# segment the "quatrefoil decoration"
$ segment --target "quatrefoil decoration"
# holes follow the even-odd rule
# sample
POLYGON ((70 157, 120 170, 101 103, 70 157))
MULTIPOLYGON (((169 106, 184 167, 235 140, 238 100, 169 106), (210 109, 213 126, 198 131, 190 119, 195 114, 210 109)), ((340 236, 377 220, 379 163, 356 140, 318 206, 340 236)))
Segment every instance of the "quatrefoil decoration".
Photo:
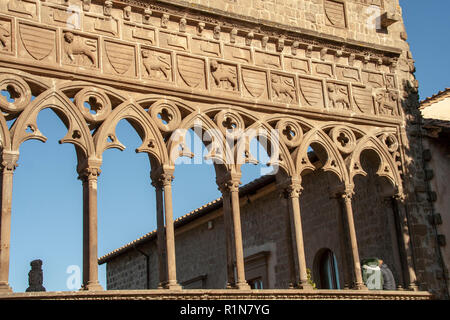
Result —
POLYGON ((290 148, 298 147, 301 143, 303 138, 303 131, 301 126, 297 122, 290 120, 281 120, 277 122, 276 128, 279 133, 280 140, 286 144, 290 148))
POLYGON ((96 88, 87 88, 82 90, 75 95, 74 102, 77 107, 81 112, 88 123, 93 124, 97 124, 103 122, 108 116, 112 110, 111 102, 107 95, 101 90, 96 88))
POLYGON ((159 129, 164 132, 171 132, 177 129, 181 123, 182 117, 178 107, 174 104, 165 100, 161 100, 156 102, 150 107, 149 112, 152 118, 156 123, 159 129))
POLYGON ((356 146, 356 138, 352 130, 342 126, 338 126, 334 128, 333 128, 330 133, 332 139, 339 151, 340 151, 345 154, 347 154, 352 153, 356 146))
POLYGON ((221 131, 227 138, 238 139, 242 134, 244 132, 245 126, 244 120, 242 118, 238 113, 228 110, 223 110, 216 115, 214 119, 216 123, 221 131))
POLYGON ((16 76, 10 75, 0 75, 0 106, 1 110, 5 112, 10 114, 14 114, 23 111, 28 104, 31 100, 32 95, 31 90, 28 84, 22 79, 16 76))
POLYGON ((385 144, 389 152, 392 153, 396 152, 399 148, 399 143, 397 138, 394 134, 390 133, 386 133, 381 136, 381 139, 384 144, 385 144))

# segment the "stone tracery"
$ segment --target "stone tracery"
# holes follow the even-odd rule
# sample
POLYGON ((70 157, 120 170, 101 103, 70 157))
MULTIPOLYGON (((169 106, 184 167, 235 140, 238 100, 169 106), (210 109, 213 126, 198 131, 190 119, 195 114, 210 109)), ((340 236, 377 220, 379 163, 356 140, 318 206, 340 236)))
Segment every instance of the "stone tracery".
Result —
MULTIPOLYGON (((216 167, 217 182, 223 194, 230 228, 227 232, 229 251, 229 265, 237 263, 236 279, 229 273, 230 286, 247 289, 243 267, 238 190, 242 164, 258 162, 249 150, 250 140, 263 138, 267 141, 266 150, 270 158, 269 164, 277 168, 288 192, 295 228, 297 259, 300 266, 296 279, 298 288, 307 288, 299 202, 302 175, 317 169, 308 157, 309 147, 316 143, 325 150, 326 160, 321 169, 335 173, 341 182, 349 221, 353 224, 351 202, 354 175, 366 175, 360 163, 361 152, 369 148, 380 157, 379 175, 387 178, 397 189, 397 196, 403 196, 403 186, 397 162, 402 156, 400 139, 396 130, 399 115, 398 96, 394 75, 393 88, 383 89, 384 81, 390 71, 378 72, 360 69, 346 69, 340 74, 334 74, 341 65, 324 61, 329 53, 338 59, 348 54, 347 65, 352 66, 356 58, 363 58, 339 49, 283 40, 277 43, 276 53, 261 52, 254 48, 246 59, 246 48, 236 47, 242 55, 232 54, 226 63, 221 60, 224 44, 214 47, 219 43, 158 30, 159 49, 168 59, 151 60, 146 53, 152 51, 142 47, 137 36, 134 43, 101 36, 80 32, 58 30, 55 34, 62 43, 62 57, 53 53, 53 42, 49 41, 45 57, 36 58, 31 54, 22 61, 27 72, 14 70, 12 65, 1 69, 0 90, 7 92, 9 97, 0 96, 0 115, 3 186, 2 199, 2 228, 8 228, 11 209, 12 176, 18 159, 21 144, 28 139, 47 140, 37 126, 37 115, 45 108, 53 109, 69 130, 60 143, 74 143, 78 157, 78 171, 83 182, 84 216, 89 231, 84 239, 84 290, 99 290, 96 258, 96 180, 100 172, 103 151, 110 148, 125 149, 114 133, 119 120, 127 119, 141 138, 143 144, 135 151, 149 154, 153 180, 158 196, 158 237, 162 238, 160 252, 165 252, 165 272, 160 285, 170 289, 179 289, 176 277, 171 186, 176 158, 193 155, 185 144, 183 132, 200 124, 202 134, 208 133, 210 142, 205 144, 216 167), (28 67, 47 57, 57 58, 62 69, 73 73, 63 79, 58 79, 45 72, 28 67), (358 98, 368 105, 373 117, 356 124, 349 117, 358 98), (296 49, 292 56, 282 53, 288 43, 296 49), (342 118, 340 122, 330 121, 324 110, 342 118), (382 121, 387 128, 378 131, 368 130, 382 121), (135 60, 117 58, 122 54, 134 52, 135 60), (192 48, 194 39, 199 42, 202 56, 192 48), (74 64, 82 67, 79 76, 70 71, 74 64), (109 62, 112 66, 109 76, 101 66, 109 62), (14 125, 9 130, 6 121, 14 119, 14 125), (222 89, 217 97, 210 93, 216 89, 222 89), (98 80, 87 77, 104 79, 106 84, 99 85, 98 80), (160 72, 164 77, 153 76, 152 71, 160 72), (283 69, 289 59, 292 68, 283 69), (303 51, 305 56, 300 59, 298 51, 303 51), (164 213, 166 223, 161 222, 164 213), (104 50, 107 58, 101 55, 104 50)), ((0 284, 7 284, 9 258, 1 258, 0 284)), ((8 255, 9 239, 2 230, 1 257, 8 255)), ((242 37, 249 48, 259 37, 251 30, 242 37)), ((354 229, 351 233, 355 270, 359 263, 354 229)), ((162 29, 170 29, 170 15, 159 13, 162 29)), ((212 24, 201 22, 196 25, 197 36, 203 35, 212 24)), ((4 51, 8 51, 6 33, 2 32, 0 40, 4 51)), ((216 25, 214 29, 215 40, 222 41, 221 28, 216 25)), ((234 43, 240 32, 232 28, 230 42, 234 43)), ((109 1, 103 14, 110 16, 113 3, 109 1)), ((90 1, 83 1, 84 9, 87 13, 92 5, 90 1)), ((30 47, 29 38, 21 35, 24 45, 30 47)), ((366 64, 373 63, 378 57, 371 58, 366 55, 366 64)), ((190 19, 179 26, 183 34, 190 19)), ((357 288, 364 288, 358 276, 355 280, 357 288)), ((383 58, 377 69, 386 67, 383 58)), ((10 62, 0 57, 3 67, 10 62)), ((38 29, 26 29, 38 36, 38 29)), ((29 26, 19 19, 17 25, 29 26)), ((127 11, 127 19, 131 17, 131 11, 127 11)))

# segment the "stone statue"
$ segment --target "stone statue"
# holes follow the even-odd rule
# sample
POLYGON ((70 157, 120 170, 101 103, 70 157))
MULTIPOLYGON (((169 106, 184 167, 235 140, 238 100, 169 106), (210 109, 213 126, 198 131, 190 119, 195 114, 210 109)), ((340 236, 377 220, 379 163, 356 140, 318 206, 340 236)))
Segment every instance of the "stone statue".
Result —
POLYGON ((28 274, 29 287, 26 290, 26 292, 37 292, 46 291, 46 290, 43 286, 43 277, 42 264, 42 260, 38 259, 37 260, 33 260, 30 264, 31 265, 31 269, 28 274))

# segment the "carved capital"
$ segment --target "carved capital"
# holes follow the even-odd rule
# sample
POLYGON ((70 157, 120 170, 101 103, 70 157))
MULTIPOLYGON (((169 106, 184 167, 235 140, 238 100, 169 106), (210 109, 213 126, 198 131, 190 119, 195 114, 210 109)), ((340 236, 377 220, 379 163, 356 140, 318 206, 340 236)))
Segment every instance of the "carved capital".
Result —
POLYGON ((15 153, 3 152, 1 161, 0 170, 4 173, 13 173, 17 166, 18 166, 17 162, 19 157, 19 153, 15 153))
POLYGON ((223 194, 225 193, 238 192, 239 190, 239 185, 241 184, 240 179, 233 179, 218 183, 219 189, 223 194))
POLYGON ((86 167, 78 171, 79 177, 77 178, 84 182, 87 182, 93 180, 97 180, 99 175, 100 175, 101 171, 99 167, 86 167))
POLYGON ((405 203, 406 199, 406 195, 403 193, 398 193, 392 197, 394 198, 394 199, 399 202, 403 204, 405 203))
POLYGON ((353 186, 346 186, 344 190, 340 195, 344 200, 345 201, 351 201, 352 199, 354 194, 355 194, 353 186))
POLYGON ((288 196, 290 198, 299 198, 303 190, 303 188, 300 183, 295 182, 286 187, 285 190, 286 196, 288 196))
POLYGON ((169 186, 171 186, 172 182, 174 179, 174 175, 170 173, 163 173, 158 177, 157 182, 159 185, 160 186, 164 187, 169 186))

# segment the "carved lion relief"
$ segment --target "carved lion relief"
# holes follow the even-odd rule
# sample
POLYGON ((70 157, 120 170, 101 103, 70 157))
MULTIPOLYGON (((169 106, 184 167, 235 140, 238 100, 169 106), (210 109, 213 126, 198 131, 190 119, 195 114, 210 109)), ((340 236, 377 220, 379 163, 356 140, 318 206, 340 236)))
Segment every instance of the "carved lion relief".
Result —
POLYGON ((349 98, 348 87, 344 85, 341 85, 333 83, 328 83, 327 85, 328 101, 328 105, 330 108, 342 110, 351 110, 350 100, 349 98))
POLYGON ((98 44, 97 40, 85 37, 74 33, 70 31, 66 31, 63 35, 63 62, 67 64, 90 67, 98 67, 98 44))
POLYGON ((143 49, 141 52, 143 66, 148 78, 155 79, 163 79, 161 80, 171 81, 172 77, 172 65, 170 53, 157 52, 154 50, 147 49, 143 49))
POLYGON ((275 101, 280 102, 287 103, 291 103, 296 102, 297 98, 295 82, 293 78, 282 76, 283 75, 271 74, 271 80, 272 96, 275 101))
POLYGON ((211 60, 210 65, 212 79, 214 83, 214 88, 216 88, 228 91, 239 91, 238 84, 238 80, 237 67, 219 62, 216 60, 211 60))
POLYGON ((6 21, 0 20, 0 54, 3 50, 3 52, 11 52, 12 50, 12 38, 11 25, 10 21, 6 21))

